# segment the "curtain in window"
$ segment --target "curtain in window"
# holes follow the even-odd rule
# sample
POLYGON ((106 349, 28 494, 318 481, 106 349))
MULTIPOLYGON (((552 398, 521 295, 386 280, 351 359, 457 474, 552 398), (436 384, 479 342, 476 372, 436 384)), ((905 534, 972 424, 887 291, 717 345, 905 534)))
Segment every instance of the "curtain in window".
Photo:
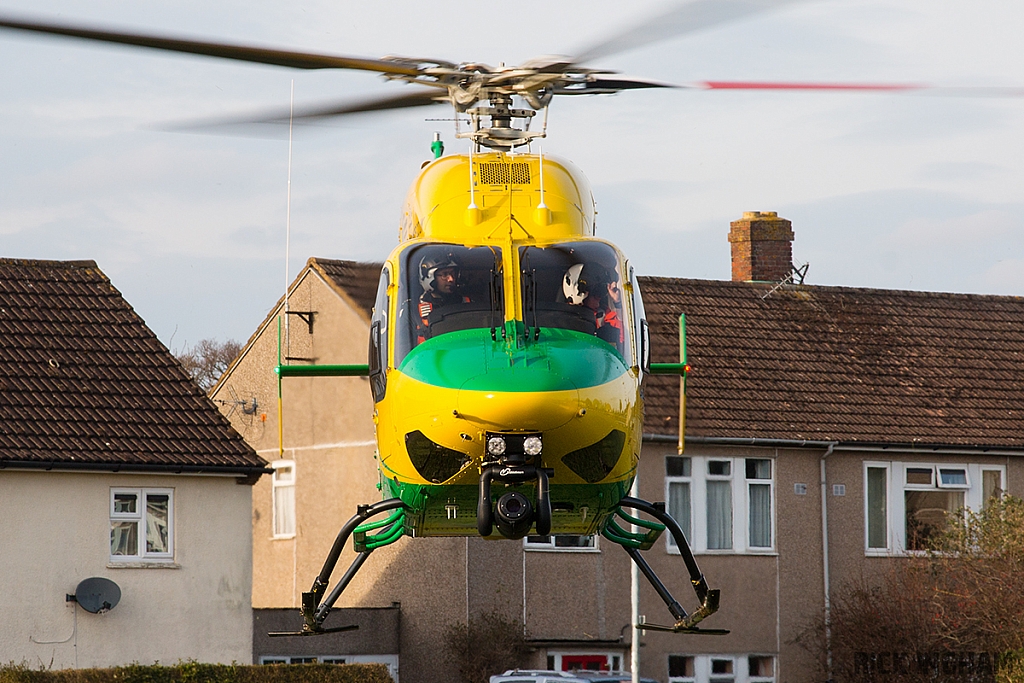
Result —
POLYGON ((708 480, 707 485, 707 548, 712 549, 729 549, 733 547, 732 538, 732 515, 731 482, 708 480))
POLYGON ((749 491, 750 506, 749 513, 749 522, 750 546, 767 548, 771 546, 771 486, 766 484, 749 484, 749 491))
POLYGON ((985 470, 982 472, 983 490, 983 507, 986 506, 993 497, 1001 497, 1002 493, 1001 483, 1002 484, 1001 472, 996 470, 985 470))
POLYGON ((887 530, 887 494, 886 487, 887 473, 885 468, 867 468, 867 510, 868 548, 879 548, 883 549, 888 547, 887 530))
MULTIPOLYGON (((669 513, 681 528, 688 543, 692 543, 691 530, 691 498, 689 482, 669 482, 669 513)), ((669 535, 669 543, 675 547, 675 540, 669 535)))
POLYGON ((294 486, 279 486, 273 488, 274 498, 274 535, 295 535, 295 491, 294 486))
POLYGON ((138 526, 136 522, 115 521, 111 523, 111 556, 134 556, 138 554, 138 526))
POLYGON ((151 494, 146 495, 146 553, 169 553, 169 543, 169 496, 165 494, 151 494))

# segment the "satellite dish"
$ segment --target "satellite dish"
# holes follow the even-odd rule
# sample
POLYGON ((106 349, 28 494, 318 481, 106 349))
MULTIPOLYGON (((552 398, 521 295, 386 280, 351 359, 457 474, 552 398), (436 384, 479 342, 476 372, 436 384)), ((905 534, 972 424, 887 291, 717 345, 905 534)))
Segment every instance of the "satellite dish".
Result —
POLYGON ((106 612, 114 608, 119 602, 122 592, 116 583, 108 579, 100 577, 92 577, 81 581, 76 588, 74 598, 85 611, 96 614, 106 612))

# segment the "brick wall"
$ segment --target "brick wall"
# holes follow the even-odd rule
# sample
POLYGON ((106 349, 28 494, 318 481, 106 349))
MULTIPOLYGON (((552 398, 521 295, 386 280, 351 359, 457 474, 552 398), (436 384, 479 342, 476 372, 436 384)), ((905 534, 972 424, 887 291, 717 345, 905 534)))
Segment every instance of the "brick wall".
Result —
POLYGON ((740 220, 731 222, 731 228, 728 239, 731 245, 732 281, 765 281, 778 282, 787 277, 792 270, 792 242, 794 235, 791 226, 791 221, 778 217, 777 212, 745 212, 740 220))

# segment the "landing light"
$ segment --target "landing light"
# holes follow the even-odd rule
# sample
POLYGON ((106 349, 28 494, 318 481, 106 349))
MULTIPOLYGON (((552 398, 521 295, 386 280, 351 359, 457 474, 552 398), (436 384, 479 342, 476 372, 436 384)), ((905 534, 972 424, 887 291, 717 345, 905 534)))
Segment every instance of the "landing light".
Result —
POLYGON ((540 437, 536 436, 526 437, 523 444, 524 450, 527 455, 535 456, 540 454, 542 450, 542 441, 540 437))
POLYGON ((492 436, 487 441, 487 450, 490 455, 500 456, 506 451, 506 444, 504 438, 497 436, 492 436))

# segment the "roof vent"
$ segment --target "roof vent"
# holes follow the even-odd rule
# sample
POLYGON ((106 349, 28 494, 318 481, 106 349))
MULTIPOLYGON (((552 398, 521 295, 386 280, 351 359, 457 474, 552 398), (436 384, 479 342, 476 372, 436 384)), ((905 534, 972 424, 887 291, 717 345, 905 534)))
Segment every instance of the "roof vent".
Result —
POLYGON ((479 163, 479 176, 481 184, 490 185, 524 185, 530 183, 530 168, 528 163, 521 162, 517 163, 491 163, 479 163))

